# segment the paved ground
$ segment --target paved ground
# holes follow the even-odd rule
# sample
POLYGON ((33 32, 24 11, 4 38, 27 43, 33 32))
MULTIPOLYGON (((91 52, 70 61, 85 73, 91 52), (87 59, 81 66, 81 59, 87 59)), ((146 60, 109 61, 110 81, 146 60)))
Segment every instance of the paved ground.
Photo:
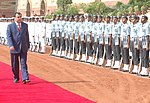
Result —
MULTIPOLYGON (((48 54, 41 54, 28 52, 28 57, 29 73, 46 80, 62 87, 68 90, 83 96, 87 98, 97 102, 98 103, 150 103, 150 78, 142 78, 128 73, 124 73, 106 68, 102 68, 95 66, 72 61, 59 58, 53 57, 48 56, 48 54)), ((9 52, 8 48, 9 47, 0 45, 0 61, 10 64, 9 52)))

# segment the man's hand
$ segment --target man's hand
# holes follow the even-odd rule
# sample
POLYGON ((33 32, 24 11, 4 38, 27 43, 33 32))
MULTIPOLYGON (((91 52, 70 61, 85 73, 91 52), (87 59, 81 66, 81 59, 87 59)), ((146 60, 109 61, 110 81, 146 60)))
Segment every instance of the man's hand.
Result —
POLYGON ((12 47, 11 45, 10 50, 10 51, 14 51, 15 50, 13 45, 12 47))

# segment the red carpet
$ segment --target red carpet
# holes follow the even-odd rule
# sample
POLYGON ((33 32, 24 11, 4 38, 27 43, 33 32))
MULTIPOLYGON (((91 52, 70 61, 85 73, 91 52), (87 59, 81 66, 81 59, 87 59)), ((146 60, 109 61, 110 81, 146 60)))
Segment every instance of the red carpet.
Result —
POLYGON ((21 81, 21 79, 19 83, 16 83, 18 84, 13 83, 13 77, 12 73, 11 68, 10 66, 1 62, 0 63, 0 103, 96 103, 94 102, 89 100, 76 94, 70 92, 56 85, 46 81, 38 78, 32 75, 30 75, 30 78, 31 82, 27 84, 22 84, 21 81))

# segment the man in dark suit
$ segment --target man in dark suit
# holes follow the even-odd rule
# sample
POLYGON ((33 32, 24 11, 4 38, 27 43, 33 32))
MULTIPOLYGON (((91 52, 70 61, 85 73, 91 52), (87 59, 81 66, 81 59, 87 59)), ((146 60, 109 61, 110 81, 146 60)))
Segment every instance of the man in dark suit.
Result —
POLYGON ((27 84, 25 83, 30 82, 29 80, 28 71, 27 62, 26 64, 27 60, 27 53, 30 46, 29 44, 29 40, 28 25, 26 23, 22 22, 22 14, 20 12, 16 12, 14 16, 14 22, 12 22, 12 23, 8 25, 7 30, 7 38, 10 51, 11 61, 12 70, 14 75, 14 83, 17 83, 19 80, 19 59, 20 57, 20 62, 22 74, 22 80, 23 84, 27 84))

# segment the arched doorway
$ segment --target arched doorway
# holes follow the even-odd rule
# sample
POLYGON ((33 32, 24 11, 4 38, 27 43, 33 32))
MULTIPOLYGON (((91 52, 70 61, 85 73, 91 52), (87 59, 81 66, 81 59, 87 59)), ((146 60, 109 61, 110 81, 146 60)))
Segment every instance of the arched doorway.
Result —
POLYGON ((26 12, 26 16, 29 16, 27 17, 31 16, 30 8, 30 4, 28 0, 27 5, 26 12))
POLYGON ((45 15, 45 4, 44 0, 42 0, 41 3, 40 11, 40 15, 43 16, 45 15))

